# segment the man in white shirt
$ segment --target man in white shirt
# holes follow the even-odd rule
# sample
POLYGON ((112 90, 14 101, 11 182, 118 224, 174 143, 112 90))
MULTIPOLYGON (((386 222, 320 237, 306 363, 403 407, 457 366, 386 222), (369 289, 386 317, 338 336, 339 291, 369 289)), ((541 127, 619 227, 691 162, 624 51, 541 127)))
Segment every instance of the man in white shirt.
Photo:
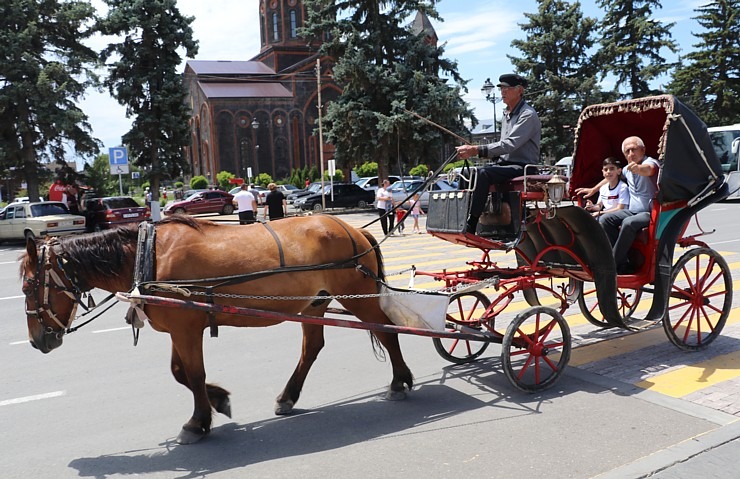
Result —
POLYGON ((237 209, 241 225, 255 223, 255 213, 257 210, 257 204, 253 194, 248 191, 248 185, 244 182, 241 186, 241 190, 233 196, 233 204, 237 209))

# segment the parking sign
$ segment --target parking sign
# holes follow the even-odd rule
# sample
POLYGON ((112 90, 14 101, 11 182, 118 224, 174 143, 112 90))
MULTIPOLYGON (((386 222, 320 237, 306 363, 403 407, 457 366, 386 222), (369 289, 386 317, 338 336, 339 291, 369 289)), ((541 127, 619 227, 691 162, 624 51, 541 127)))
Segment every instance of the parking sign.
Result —
POLYGON ((109 149, 109 158, 110 168, 111 174, 129 174, 129 168, 127 150, 125 147, 114 147, 109 149))

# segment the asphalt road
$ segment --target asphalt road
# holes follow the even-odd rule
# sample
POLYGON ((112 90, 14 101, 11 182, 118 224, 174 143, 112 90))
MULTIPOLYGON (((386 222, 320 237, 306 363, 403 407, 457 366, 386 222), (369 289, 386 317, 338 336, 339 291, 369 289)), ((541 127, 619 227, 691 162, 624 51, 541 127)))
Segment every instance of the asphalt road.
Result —
MULTIPOLYGON (((134 476, 152 478, 297 478, 446 478, 469 477, 509 478, 543 475, 560 478, 643 477, 658 471, 665 478, 701 470, 699 477, 736 477, 737 470, 722 468, 723 461, 736 457, 740 410, 740 311, 734 310, 721 338, 701 353, 682 353, 669 343, 660 328, 634 334, 598 330, 584 321, 574 305, 567 316, 576 344, 568 370, 554 388, 538 394, 524 394, 511 387, 501 369, 498 347, 493 344, 477 363, 453 366, 437 355, 429 339, 403 335, 401 345, 417 384, 406 401, 391 402, 381 399, 391 376, 390 364, 376 360, 366 333, 327 327, 327 345, 312 370, 294 416, 273 416, 273 402, 294 368, 300 351, 300 327, 292 323, 261 329, 222 328, 219 338, 203 337, 208 379, 231 391, 233 418, 216 415, 211 435, 195 446, 178 446, 173 440, 192 411, 192 396, 170 376, 168 336, 143 328, 138 346, 133 347, 131 330, 123 323, 126 306, 121 304, 67 339, 62 347, 45 356, 28 346, 17 262, 21 244, 0 245, 0 306, 5 310, 0 327, 0 362, 3 366, 0 395, 0 478, 120 478, 134 476)), ((459 267, 480 257, 476 250, 451 245, 424 234, 390 237, 382 246, 391 284, 406 286, 411 264, 426 270, 459 267)), ((740 230, 735 221, 740 204, 724 203, 710 207, 701 217, 702 228, 717 231, 705 239, 726 258, 736 276, 740 254, 740 230)), ((342 216, 357 227, 375 218, 369 212, 342 216)), ((378 223, 368 228, 380 237, 378 223)), ((511 310, 526 307, 517 300, 511 310)))

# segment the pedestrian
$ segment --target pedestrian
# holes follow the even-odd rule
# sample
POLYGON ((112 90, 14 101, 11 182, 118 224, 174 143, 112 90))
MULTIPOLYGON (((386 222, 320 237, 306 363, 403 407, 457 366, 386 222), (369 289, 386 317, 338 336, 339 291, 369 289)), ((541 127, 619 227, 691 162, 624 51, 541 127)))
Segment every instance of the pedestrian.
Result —
POLYGON ((308 188, 310 184, 310 179, 307 178, 305 181, 305 188, 308 188))
POLYGON ((406 210, 400 207, 395 210, 396 215, 396 219, 397 229, 399 233, 400 234, 404 234, 403 233, 405 229, 405 224, 404 218, 406 214, 406 210))
POLYGON ((393 232, 395 216, 389 213, 393 207, 393 201, 392 194, 387 190, 390 185, 390 181, 386 179, 381 182, 382 186, 377 189, 376 194, 376 206, 378 214, 379 215, 382 229, 385 236, 393 235, 392 230, 393 232))
MULTIPOLYGON (((603 215, 598 219, 612 244, 618 274, 627 274, 634 271, 634 265, 629 264, 628 253, 630 248, 639 231, 649 225, 652 203, 658 191, 657 181, 661 163, 657 160, 646 156, 646 148, 642 138, 633 136, 625 139, 622 144, 622 151, 627 161, 627 165, 622 169, 626 178, 629 191, 629 207, 603 215)), ((603 181, 591 188, 580 188, 576 190, 576 194, 581 194, 587 197, 592 195, 607 182, 603 181)))
POLYGON ((248 185, 244 183, 240 186, 241 190, 234 195, 233 200, 233 205, 237 208, 240 224, 241 225, 250 224, 255 222, 255 214, 257 210, 257 204, 253 194, 248 191, 248 185))
POLYGON ((420 198, 418 193, 415 193, 412 198, 411 205, 411 215, 414 221, 412 233, 416 233, 421 234, 419 223, 419 216, 424 213, 421 207, 420 198))
POLYGON ((457 147, 459 159, 466 159, 476 155, 481 158, 488 158, 496 160, 496 165, 478 168, 476 185, 472 198, 466 226, 466 233, 476 235, 478 220, 484 209, 491 185, 503 183, 517 176, 522 176, 526 165, 540 163, 541 122, 535 110, 523 98, 527 80, 518 74, 509 73, 500 76, 498 86, 506 108, 501 124, 501 133, 500 140, 486 145, 465 145, 457 147))
POLYGON ((65 192, 66 203, 69 210, 71 214, 79 214, 80 210, 79 205, 79 192, 75 184, 66 185, 65 192))
POLYGON ((269 220, 271 221, 283 218, 287 215, 287 201, 284 194, 278 189, 276 183, 269 183, 268 187, 269 191, 266 197, 263 215, 267 218, 269 212, 269 220))

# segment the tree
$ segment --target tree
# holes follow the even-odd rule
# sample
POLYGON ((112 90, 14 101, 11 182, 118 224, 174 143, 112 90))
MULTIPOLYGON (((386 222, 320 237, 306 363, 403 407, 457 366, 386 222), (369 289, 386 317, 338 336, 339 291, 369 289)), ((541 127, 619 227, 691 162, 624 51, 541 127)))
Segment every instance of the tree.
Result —
POLYGON ((606 13, 600 24, 601 38, 601 48, 598 53, 599 63, 604 66, 603 74, 612 73, 617 77, 616 86, 618 92, 621 86, 626 88, 626 94, 621 96, 636 98, 661 93, 649 87, 650 82, 674 67, 661 56, 660 51, 665 48, 674 53, 678 53, 678 47, 671 37, 670 30, 676 23, 663 24, 654 19, 653 10, 662 6, 659 0, 599 0, 599 6, 605 9, 606 13))
POLYGON ((561 0, 539 0, 538 12, 533 14, 525 13, 528 23, 518 25, 527 35, 525 40, 514 40, 511 44, 524 54, 521 58, 509 56, 516 70, 530 79, 526 95, 529 102, 537 111, 542 123, 541 153, 546 157, 557 158, 570 154, 573 148, 574 130, 581 110, 590 104, 597 103, 604 99, 597 83, 598 66, 588 53, 594 42, 592 33, 596 24, 596 19, 582 16, 579 1, 572 4, 561 0))
POLYGON ((102 34, 125 37, 121 43, 110 44, 101 54, 102 59, 107 62, 108 74, 104 84, 119 103, 125 106, 127 117, 135 117, 132 127, 122 138, 124 144, 128 145, 134 164, 148 171, 153 200, 158 199, 160 179, 177 176, 188 167, 182 150, 190 143, 188 120, 189 116, 185 101, 186 93, 181 75, 177 70, 181 62, 180 49, 191 59, 197 53, 198 45, 194 39, 191 24, 194 18, 181 15, 176 6, 176 0, 104 0, 109 8, 108 15, 98 23, 102 34))
POLYGON ((304 0, 309 15, 303 36, 328 36, 320 52, 335 59, 334 80, 344 87, 339 97, 328 105, 324 121, 325 138, 335 146, 335 158, 340 169, 349 168, 363 162, 374 161, 378 163, 380 176, 387 176, 390 163, 400 162, 402 154, 412 163, 438 156, 440 149, 449 138, 438 129, 406 112, 412 111, 429 118, 460 134, 466 130, 462 121, 473 116, 461 98, 460 91, 465 85, 457 72, 455 63, 442 58, 443 49, 430 40, 425 31, 414 32, 405 24, 410 15, 420 12, 438 19, 433 6, 437 0, 391 0, 379 2, 375 0, 350 1, 304 0), (440 72, 448 76, 457 84, 453 87, 439 77, 440 72))
POLYGON ((695 9, 699 14, 695 19, 705 29, 701 32, 692 34, 702 41, 694 45, 695 49, 684 57, 677 68, 668 89, 672 93, 684 101, 709 125, 733 124, 740 121, 740 0, 715 0, 695 9))
MULTIPOLYGON (((119 190, 118 178, 111 175, 110 171, 109 154, 98 154, 91 164, 85 164, 83 172, 86 178, 86 184, 94 190, 97 195, 101 197, 117 194, 119 190)), ((125 189, 128 190, 127 186, 125 189)))
POLYGON ((98 82, 93 70, 97 64, 97 54, 82 42, 93 33, 94 10, 88 1, 80 0, 61 1, 53 0, 29 1, 23 0, 4 0, 0 15, 0 148, 5 168, 13 167, 22 169, 28 188, 28 194, 33 202, 39 199, 39 179, 42 172, 41 159, 62 161, 70 146, 79 156, 91 156, 99 150, 99 142, 93 138, 88 118, 75 104, 84 96, 85 90, 98 82))

